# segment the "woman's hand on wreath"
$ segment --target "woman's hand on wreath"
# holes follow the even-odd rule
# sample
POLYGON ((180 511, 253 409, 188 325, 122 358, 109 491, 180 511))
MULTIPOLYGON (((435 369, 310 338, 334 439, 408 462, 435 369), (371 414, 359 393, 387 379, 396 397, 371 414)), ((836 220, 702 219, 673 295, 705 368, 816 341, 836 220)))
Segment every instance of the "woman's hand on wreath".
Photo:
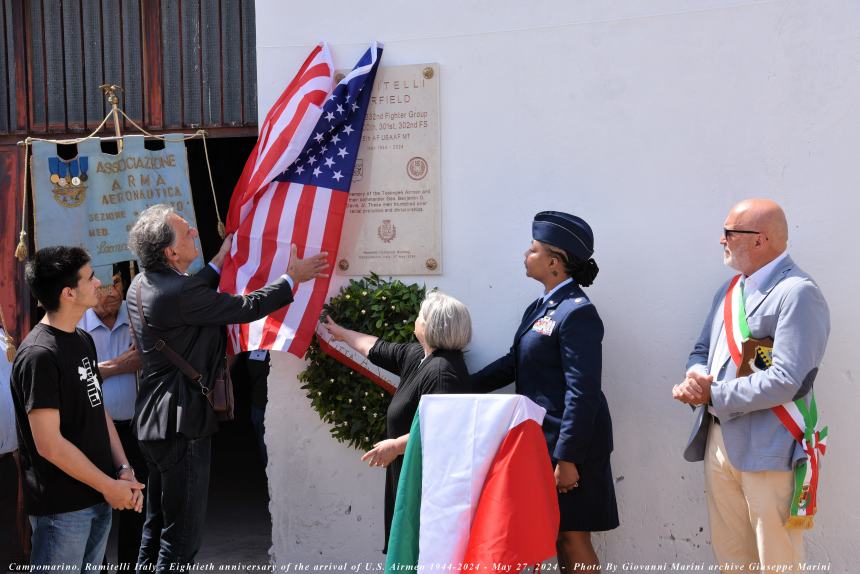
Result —
POLYGON ((344 341, 347 329, 342 327, 332 320, 330 316, 326 316, 325 320, 322 324, 325 329, 331 336, 334 341, 344 341))

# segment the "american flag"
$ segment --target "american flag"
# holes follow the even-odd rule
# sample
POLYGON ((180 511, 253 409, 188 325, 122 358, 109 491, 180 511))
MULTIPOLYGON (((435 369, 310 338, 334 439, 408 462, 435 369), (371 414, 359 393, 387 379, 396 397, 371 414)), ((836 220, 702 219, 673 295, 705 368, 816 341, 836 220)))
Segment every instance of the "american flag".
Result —
MULTIPOLYGON (((291 244, 297 244, 299 258, 305 258, 326 250, 330 269, 334 268, 346 206, 365 118, 382 49, 381 44, 373 43, 356 65, 331 91, 333 68, 327 47, 323 43, 314 49, 296 76, 266 116, 259 138, 233 194, 227 220, 227 231, 234 233, 232 248, 222 267, 220 288, 223 292, 247 294, 275 280, 286 271, 291 244)), ((328 290, 330 278, 311 280, 295 287, 293 303, 254 323, 227 327, 232 352, 262 349, 286 351, 302 358, 309 344, 328 290)))

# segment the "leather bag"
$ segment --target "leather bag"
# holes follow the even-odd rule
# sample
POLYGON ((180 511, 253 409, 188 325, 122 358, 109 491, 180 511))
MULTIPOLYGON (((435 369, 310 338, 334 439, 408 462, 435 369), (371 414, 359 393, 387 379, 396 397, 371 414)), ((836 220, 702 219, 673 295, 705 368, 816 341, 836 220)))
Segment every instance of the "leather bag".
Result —
MULTIPOLYGON (((159 338, 154 346, 150 350, 145 350, 134 329, 133 321, 129 320, 137 345, 138 352, 143 353, 155 350, 160 352, 189 379, 196 384, 200 391, 206 398, 219 421, 226 421, 233 420, 235 407, 232 381, 225 356, 221 358, 215 379, 211 388, 207 387, 203 382, 203 375, 197 371, 180 355, 171 348, 163 339, 159 338)), ((136 292, 136 301, 141 320, 143 330, 152 328, 148 323, 143 310, 141 294, 142 284, 138 284, 136 292)))

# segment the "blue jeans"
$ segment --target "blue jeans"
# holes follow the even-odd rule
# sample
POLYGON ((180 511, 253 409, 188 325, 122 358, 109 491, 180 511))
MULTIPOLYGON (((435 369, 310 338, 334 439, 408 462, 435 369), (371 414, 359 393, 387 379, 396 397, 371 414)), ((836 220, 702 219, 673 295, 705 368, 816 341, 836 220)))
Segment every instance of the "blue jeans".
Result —
POLYGON ((146 502, 146 515, 138 560, 139 572, 161 572, 171 570, 179 571, 193 562, 200 547, 208 497, 211 453, 211 437, 189 439, 178 435, 166 440, 140 441, 140 447, 149 471, 146 502))
POLYGON ((33 566, 62 565, 76 565, 82 573, 88 564, 101 565, 104 556, 111 525, 112 508, 104 502, 78 511, 30 517, 32 528, 32 548, 30 562, 33 566))

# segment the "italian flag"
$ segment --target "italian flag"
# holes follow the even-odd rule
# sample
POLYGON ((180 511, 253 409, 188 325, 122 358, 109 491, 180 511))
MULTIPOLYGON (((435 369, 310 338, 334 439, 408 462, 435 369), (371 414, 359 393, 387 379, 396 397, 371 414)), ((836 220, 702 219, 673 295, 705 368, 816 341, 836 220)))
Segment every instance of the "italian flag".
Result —
POLYGON ((541 425, 546 411, 522 395, 424 395, 421 400, 411 429, 399 483, 386 564, 386 573, 410 571, 436 572, 505 571, 539 563, 554 555, 559 523, 559 512, 553 471, 541 425))

